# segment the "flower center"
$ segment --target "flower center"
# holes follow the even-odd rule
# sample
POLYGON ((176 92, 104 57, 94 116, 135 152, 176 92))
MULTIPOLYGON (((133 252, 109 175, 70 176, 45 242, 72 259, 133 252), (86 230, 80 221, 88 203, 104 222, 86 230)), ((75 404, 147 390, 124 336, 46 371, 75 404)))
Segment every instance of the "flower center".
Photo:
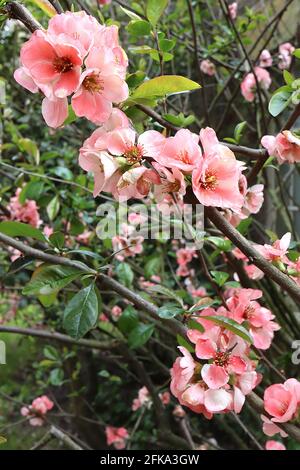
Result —
POLYGON ((251 319, 253 315, 255 312, 255 308, 250 305, 245 309, 244 313, 244 317, 247 319, 251 319))
POLYGON ((68 72, 73 69, 73 64, 70 58, 66 56, 62 56, 64 57, 56 57, 53 62, 53 64, 54 68, 57 73, 64 73, 68 72))
POLYGON ((216 188, 218 184, 217 177, 212 173, 208 171, 205 174, 205 176, 204 181, 201 181, 200 184, 202 188, 202 189, 211 191, 216 189, 216 188))
POLYGON ((88 91, 92 93, 98 93, 104 89, 103 83, 104 82, 100 79, 99 74, 92 74, 85 77, 82 83, 82 86, 88 91))
POLYGON ((134 164, 140 162, 143 156, 143 150, 142 146, 138 145, 128 145, 123 155, 126 159, 129 164, 134 164))
POLYGON ((182 161, 183 163, 190 164, 190 158, 188 153, 187 150, 183 150, 181 151, 176 155, 178 159, 182 161))
POLYGON ((177 180, 176 180, 173 182, 166 181, 162 183, 163 188, 163 192, 168 193, 178 192, 180 189, 180 182, 177 180))
POLYGON ((218 366, 225 367, 227 366, 229 362, 230 354, 229 352, 224 352, 218 351, 220 352, 216 352, 214 359, 214 364, 218 366))

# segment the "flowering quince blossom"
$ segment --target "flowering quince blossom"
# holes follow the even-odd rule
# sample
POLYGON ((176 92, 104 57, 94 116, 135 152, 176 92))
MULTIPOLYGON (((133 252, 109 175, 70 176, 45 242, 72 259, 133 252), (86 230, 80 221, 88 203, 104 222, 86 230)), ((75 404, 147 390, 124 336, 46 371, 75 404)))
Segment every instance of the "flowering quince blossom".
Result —
POLYGON ((273 62, 272 56, 271 56, 270 52, 266 49, 264 49, 261 53, 259 57, 259 67, 265 68, 267 67, 271 67, 273 62))
POLYGON ((249 260, 246 255, 244 255, 239 248, 235 248, 232 250, 232 254, 238 259, 242 261, 243 261, 243 267, 247 274, 250 279, 255 280, 259 280, 263 278, 264 276, 264 272, 262 271, 253 264, 249 264, 248 262, 249 260))
MULTIPOLYGON (((136 411, 142 407, 144 406, 149 409, 152 405, 152 400, 149 392, 147 388, 144 386, 138 392, 138 397, 133 400, 132 405, 132 411, 136 411)), ((170 394, 168 391, 161 393, 159 393, 159 397, 163 405, 168 405, 170 402, 170 394)))
POLYGON ((34 94, 40 90, 45 96, 42 105, 42 114, 48 126, 55 128, 60 127, 68 116, 68 102, 67 97, 73 94, 72 105, 76 116, 85 116, 97 124, 105 122, 110 116, 112 109, 112 103, 119 103, 128 98, 128 87, 124 80, 128 63, 126 54, 118 43, 118 29, 114 26, 107 27, 101 25, 92 17, 82 12, 68 12, 56 15, 49 21, 48 30, 36 30, 30 38, 22 47, 20 57, 21 67, 15 71, 14 77, 18 83, 34 94), (87 68, 82 71, 83 66, 87 68))
POLYGON ((149 139, 148 149, 152 143, 152 147, 150 150, 150 155, 160 164, 169 168, 177 168, 182 171, 190 173, 193 169, 197 167, 201 160, 201 150, 198 144, 199 142, 199 136, 186 129, 181 129, 172 137, 165 138, 158 131, 149 131, 145 133, 149 139))
MULTIPOLYGON (((247 102, 254 102, 257 87, 255 77, 253 73, 248 73, 244 78, 241 84, 241 92, 247 102)), ((261 88, 268 90, 271 84, 271 79, 270 75, 268 71, 261 67, 255 67, 254 70, 257 80, 261 88)))
POLYGON ((273 262, 279 262, 290 263, 286 255, 287 254, 291 239, 291 233, 287 232, 281 239, 277 240, 271 245, 266 244, 262 245, 254 245, 258 252, 263 255, 268 261, 273 262))
POLYGON ((196 252, 197 251, 193 248, 185 247, 187 248, 181 248, 176 251, 176 258, 178 265, 178 269, 177 267, 176 274, 179 276, 185 277, 190 275, 190 270, 188 266, 187 266, 193 259, 193 258, 197 257, 196 252))
POLYGON ((214 76, 216 72, 216 68, 214 64, 208 59, 206 59, 201 61, 200 66, 202 72, 210 76, 214 76))
POLYGON ((272 320, 276 317, 266 308, 261 306, 256 300, 262 297, 262 291, 258 290, 250 289, 237 288, 230 292, 226 301, 230 314, 231 318, 241 324, 246 320, 249 324, 249 331, 253 338, 254 346, 260 349, 265 350, 269 348, 274 336, 274 331, 280 330, 280 326, 272 320))
POLYGON ((110 4, 112 0, 98 0, 99 5, 101 5, 101 6, 110 4))
POLYGON ((286 448, 282 443, 272 440, 268 440, 265 445, 265 449, 270 451, 279 450, 286 450, 286 448))
POLYGON ((127 257, 133 257, 137 255, 142 253, 143 249, 143 245, 144 237, 136 232, 136 225, 123 223, 121 224, 120 235, 117 235, 112 238, 112 243, 114 252, 117 252, 115 256, 117 260, 122 261, 127 257))
POLYGON ((192 174, 192 185, 194 193, 198 200, 205 206, 217 206, 223 208, 230 208, 234 210, 239 210, 243 203, 243 198, 239 190, 239 178, 243 167, 243 163, 236 160, 232 151, 227 147, 219 142, 214 130, 210 128, 206 128, 200 130, 200 139, 204 152, 203 158, 199 162, 192 174))
POLYGON ((272 417, 270 422, 277 423, 284 423, 290 421, 296 417, 299 411, 300 403, 300 382, 293 378, 285 380, 284 384, 273 384, 266 389, 264 393, 264 410, 272 417))
POLYGON ((229 14, 232 20, 235 20, 237 16, 238 4, 238 2, 234 2, 229 5, 228 4, 229 14))
POLYGON ((292 59, 292 55, 295 49, 295 48, 291 43, 287 42, 288 43, 284 43, 279 46, 279 58, 278 67, 282 70, 287 69, 290 67, 292 59))
POLYGON ((300 138, 288 130, 284 130, 275 137, 270 135, 262 136, 261 143, 271 156, 275 156, 277 159, 279 164, 286 162, 291 163, 300 162, 300 138))
POLYGON ((261 418, 263 422, 263 430, 264 434, 270 437, 271 437, 279 433, 283 438, 288 436, 287 433, 286 433, 270 419, 263 415, 261 415, 261 418))
POLYGON ((43 418, 47 413, 49 411, 54 407, 54 403, 45 395, 35 398, 32 403, 29 407, 25 407, 25 406, 21 408, 21 415, 30 417, 29 422, 32 426, 41 426, 45 423, 43 418))
POLYGON ((10 219, 29 224, 37 228, 42 224, 42 220, 40 218, 36 201, 27 199, 23 204, 20 203, 19 198, 22 189, 18 188, 15 194, 11 199, 7 207, 10 212, 10 219))
POLYGON ((105 431, 107 441, 107 445, 113 445, 117 450, 121 450, 125 448, 126 446, 126 442, 129 437, 129 434, 126 428, 122 427, 117 428, 117 427, 110 426, 106 426, 105 431))

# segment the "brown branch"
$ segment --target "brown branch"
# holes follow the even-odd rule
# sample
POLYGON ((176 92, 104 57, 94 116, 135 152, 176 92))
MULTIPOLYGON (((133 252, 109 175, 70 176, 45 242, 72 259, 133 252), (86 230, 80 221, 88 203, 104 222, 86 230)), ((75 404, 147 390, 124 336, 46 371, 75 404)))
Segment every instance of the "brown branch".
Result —
POLYGON ((50 430, 50 434, 57 439, 62 442, 67 447, 72 450, 83 450, 82 448, 65 433, 56 427, 55 426, 51 426, 50 430))
POLYGON ((114 341, 106 341, 100 342, 96 340, 88 339, 84 339, 76 340, 66 335, 56 332, 51 332, 51 331, 28 328, 5 326, 0 325, 0 332, 5 333, 19 334, 20 335, 37 337, 53 341, 57 341, 66 344, 74 345, 80 347, 84 347, 101 350, 109 350, 116 347, 120 345, 120 341, 112 340, 114 341))
MULTIPOLYGON (((147 301, 140 296, 108 276, 104 274, 100 274, 96 271, 92 270, 87 267, 87 271, 96 275, 99 282, 108 287, 115 292, 117 292, 123 298, 130 300, 135 306, 148 313, 153 319, 160 320, 170 328, 175 334, 185 335, 186 331, 185 327, 178 321, 174 319, 160 319, 157 314, 158 308, 153 304, 147 301)), ((58 264, 77 268, 84 272, 82 263, 74 260, 71 260, 65 257, 49 254, 31 247, 0 232, 0 240, 4 245, 5 250, 10 246, 14 247, 23 253, 37 259, 54 264, 58 264)))
POLYGON ((33 32, 39 29, 42 29, 42 25, 36 20, 26 7, 16 2, 11 2, 7 4, 6 4, 4 8, 5 13, 6 12, 10 19, 13 19, 21 21, 28 29, 29 31, 33 32))
POLYGON ((284 290, 289 293, 292 298, 297 302, 300 303, 300 290, 296 283, 266 260, 249 242, 246 238, 241 235, 220 213, 218 210, 212 207, 206 207, 206 213, 208 217, 214 224, 227 238, 231 240, 233 244, 239 248, 250 260, 254 264, 266 274, 271 279, 279 285, 284 290))

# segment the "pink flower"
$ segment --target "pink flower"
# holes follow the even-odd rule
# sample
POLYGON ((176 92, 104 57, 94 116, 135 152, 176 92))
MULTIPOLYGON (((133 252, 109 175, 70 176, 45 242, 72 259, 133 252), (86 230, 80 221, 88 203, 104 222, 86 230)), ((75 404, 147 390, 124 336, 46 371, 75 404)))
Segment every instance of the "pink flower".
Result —
POLYGON ((110 116, 112 109, 112 103, 119 103, 126 100, 128 96, 128 87, 124 79, 119 76, 117 72, 109 50, 94 48, 90 53, 86 61, 87 68, 82 74, 80 78, 80 85, 72 99, 72 106, 76 115, 81 117, 84 116, 96 124, 100 124, 106 121, 110 116))
POLYGON ((261 415, 261 418, 263 422, 263 431, 267 436, 271 437, 277 434, 279 432, 282 438, 289 436, 283 430, 272 421, 270 419, 263 415, 261 415))
POLYGON ((154 197, 158 202, 162 202, 167 194, 174 193, 179 193, 180 195, 184 195, 186 191, 186 186, 183 174, 176 168, 169 170, 165 167, 159 164, 160 163, 153 162, 152 165, 157 172, 160 178, 160 184, 155 185, 154 192, 154 197))
POLYGON ((210 128, 200 130, 200 138, 204 151, 204 158, 198 163, 197 167, 192 174, 192 183, 194 194, 201 203, 206 206, 214 206, 236 210, 240 209, 243 203, 243 197, 240 193, 239 188, 239 180, 242 169, 242 163, 237 161, 234 155, 229 148, 224 145, 220 144, 214 130, 210 128))
POLYGON ((116 305, 112 308, 111 312, 113 317, 117 319, 118 318, 120 317, 123 311, 122 308, 117 305, 116 305))
POLYGON ((112 0, 98 0, 98 2, 101 6, 110 4, 112 0))
POLYGON ((121 450, 125 448, 126 446, 126 442, 129 437, 129 434, 126 428, 122 427, 117 428, 117 427, 110 426, 106 426, 105 431, 107 441, 107 445, 113 445, 117 450, 121 450))
POLYGON ((275 156, 280 164, 284 163, 286 161, 290 163, 300 162, 300 139, 294 134, 290 131, 286 130, 278 134, 276 137, 268 135, 264 136, 261 140, 262 145, 266 148, 269 154, 275 156))
POLYGON ((295 48, 291 43, 287 42, 288 43, 284 43, 279 46, 279 58, 278 67, 282 70, 287 69, 290 67, 292 59, 292 55, 295 49, 295 48))
POLYGON ((22 46, 20 56, 21 62, 39 88, 42 90, 49 99, 64 98, 76 90, 79 84, 80 74, 82 62, 82 58, 79 50, 69 43, 60 41, 57 37, 51 37, 41 30, 37 30, 32 35, 30 39, 22 46))
MULTIPOLYGON (((245 99, 250 102, 254 101, 257 87, 255 77, 253 73, 248 73, 243 80, 241 84, 241 92, 245 99)), ((271 78, 269 72, 263 68, 259 67, 255 67, 254 70, 258 82, 261 88, 268 90, 271 84, 271 78)))
POLYGON ((31 76, 29 71, 24 67, 19 67, 14 73, 14 77, 17 82, 18 83, 22 86, 29 91, 33 93, 37 93, 39 89, 35 82, 31 76))
POLYGON ((35 426, 41 426, 45 423, 43 418, 47 413, 49 411, 53 408, 54 404, 45 394, 43 396, 35 398, 32 403, 29 407, 22 407, 20 411, 21 415, 30 417, 29 421, 30 425, 35 426))
POLYGON ((276 423, 283 423, 292 420, 295 416, 299 408, 300 402, 300 382, 293 378, 285 381, 284 384, 275 384, 268 387, 264 393, 264 409, 272 416, 271 421, 276 423))
POLYGON ((139 409, 143 406, 145 406, 149 409, 152 404, 152 402, 151 397, 147 388, 145 386, 141 388, 138 393, 138 398, 135 398, 133 401, 132 406, 132 410, 135 411, 139 409))
POLYGON ((249 216, 251 214, 255 214, 259 212, 262 206, 264 199, 264 195, 263 191, 264 189, 264 185, 262 184, 257 184, 253 186, 249 188, 248 188, 245 195, 244 204, 242 208, 242 212, 245 216, 249 216))
POLYGON ((272 56, 271 56, 270 52, 266 49, 264 49, 261 53, 259 59, 259 67, 265 68, 267 67, 271 67, 273 62, 272 56))
POLYGON ((228 4, 229 14, 232 20, 235 20, 237 16, 238 3, 236 2, 234 2, 229 5, 228 4))
POLYGON ((76 241, 84 245, 88 245, 92 234, 93 234, 93 232, 86 229, 82 232, 82 233, 76 236, 76 241))
POLYGON ((181 406, 182 405, 176 405, 174 408, 173 413, 172 413, 175 417, 179 418, 183 418, 187 415, 186 414, 184 410, 181 406))
POLYGON ((272 451, 277 450, 286 450, 286 448, 282 443, 272 440, 268 440, 270 441, 267 441, 265 446, 266 450, 272 451))
POLYGON ((16 192, 14 197, 11 198, 9 203, 7 207, 10 212, 11 216, 11 220, 16 220, 20 222, 27 223, 37 228, 41 225, 42 221, 40 218, 36 201, 27 199, 23 204, 20 203, 19 198, 22 189, 18 188, 16 192))
POLYGON ((181 129, 172 137, 164 138, 161 134, 154 131, 149 131, 149 147, 152 140, 151 156, 160 164, 169 168, 177 168, 182 171, 186 172, 190 172, 201 162, 201 150, 198 144, 200 138, 195 134, 186 129, 181 129))
POLYGON ((44 235, 49 238, 53 233, 54 232, 53 228, 47 225, 46 225, 43 230, 44 235))
POLYGON ((262 246, 260 245, 254 245, 258 252, 263 255, 268 261, 275 262, 288 262, 286 255, 287 254, 291 239, 291 233, 287 232, 281 239, 277 240, 271 245, 266 244, 262 246))
POLYGON ((262 296, 262 292, 260 290, 236 288, 231 296, 227 299, 227 303, 231 318, 232 318, 239 323, 243 323, 244 321, 248 321, 250 326, 250 334, 252 335, 254 344, 258 349, 268 349, 270 346, 274 336, 274 332, 280 329, 279 325, 272 320, 276 317, 266 308, 261 306, 256 300, 262 296))
POLYGON ((84 11, 74 12, 68 11, 64 13, 56 15, 50 19, 48 26, 47 33, 58 40, 66 43, 71 44, 79 50, 83 59, 90 50, 94 43, 94 39, 97 32, 106 28, 100 25, 93 16, 87 15, 84 11))
POLYGON ((167 391, 164 392, 159 394, 160 399, 163 405, 167 406, 170 402, 171 396, 170 398, 170 393, 167 391))
POLYGON ((206 60, 202 60, 200 66, 202 72, 210 76, 214 76, 216 72, 216 68, 214 64, 208 59, 204 59, 206 60))

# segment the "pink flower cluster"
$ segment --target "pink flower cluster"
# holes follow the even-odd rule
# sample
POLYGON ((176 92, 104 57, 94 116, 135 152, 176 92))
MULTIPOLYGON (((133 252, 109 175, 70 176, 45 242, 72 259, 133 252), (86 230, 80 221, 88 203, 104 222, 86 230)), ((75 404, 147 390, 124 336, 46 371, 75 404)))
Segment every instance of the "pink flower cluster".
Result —
POLYGON ((68 116, 68 96, 73 95, 71 101, 72 107, 76 115, 80 117, 84 116, 96 124, 104 123, 110 117, 113 102, 117 104, 127 99, 128 95, 128 89, 125 78, 128 61, 124 50, 119 46, 118 37, 118 28, 114 26, 105 27, 99 24, 94 17, 88 15, 83 11, 79 12, 68 12, 56 15, 49 21, 48 30, 36 30, 30 38, 22 47, 20 57, 21 67, 15 71, 14 77, 18 83, 33 93, 40 91, 45 96, 42 105, 42 114, 47 124, 51 127, 56 128, 62 125, 68 116))
POLYGON ((107 445, 113 445, 117 450, 121 450, 125 448, 126 447, 126 443, 129 437, 129 434, 126 428, 122 427, 117 428, 117 427, 110 426, 106 426, 105 431, 107 441, 107 445))
POLYGON ((194 248, 186 247, 185 248, 181 248, 177 250, 176 251, 176 258, 178 266, 176 273, 178 276, 185 277, 190 275, 191 271, 188 265, 195 257, 197 257, 196 251, 194 248))
POLYGON ((295 49, 295 48, 291 43, 287 42, 288 43, 284 43, 279 46, 279 58, 278 67, 282 70, 287 69, 290 67, 292 59, 292 55, 295 49))
POLYGON ((268 71, 264 68, 258 66, 254 68, 254 73, 249 73, 246 75, 241 83, 241 92, 247 102, 253 102, 255 98, 257 89, 257 81, 261 89, 268 90, 271 84, 271 77, 268 71))
POLYGON ((139 217, 138 218, 138 214, 129 214, 128 221, 130 223, 122 223, 120 229, 120 234, 113 237, 112 240, 112 244, 114 252, 116 252, 115 258, 120 261, 122 261, 127 257, 133 257, 143 252, 143 245, 144 237, 138 234, 137 230, 137 226, 145 221, 143 216, 139 217), (133 216, 136 215, 136 217, 133 216))
POLYGON ((13 220, 29 224, 37 228, 41 225, 42 221, 40 218, 36 201, 27 199, 23 204, 19 202, 19 197, 22 190, 21 188, 18 188, 15 194, 15 196, 11 197, 10 201, 7 208, 10 212, 10 216, 11 220, 13 220))
POLYGON ((25 407, 25 406, 21 408, 21 415, 25 417, 29 417, 29 423, 33 426, 42 426, 44 422, 44 417, 47 413, 49 411, 54 407, 54 403, 45 395, 35 398, 32 403, 29 407, 25 407))
POLYGON ((300 138, 290 131, 288 130, 284 130, 275 137, 270 135, 263 136, 261 142, 262 146, 268 150, 269 155, 274 156, 277 158, 279 164, 286 162, 291 163, 300 162, 300 138))
POLYGON ((282 384, 273 384, 266 389, 264 393, 264 408, 271 418, 268 418, 263 415, 261 417, 263 421, 263 430, 266 435, 271 436, 280 433, 282 437, 287 437, 287 435, 277 424, 289 422, 298 417, 300 409, 300 382, 293 378, 287 380, 282 384))
POLYGON ((200 66, 202 72, 210 76, 214 76, 216 72, 216 68, 213 62, 212 62, 208 59, 206 59, 201 61, 200 66))
POLYGON ((86 171, 93 173, 95 182, 94 189, 94 197, 102 191, 111 192, 116 199, 124 201, 130 198, 142 198, 148 195, 153 186, 155 199, 160 203, 172 193, 184 195, 186 191, 187 177, 191 175, 193 192, 199 201, 206 206, 216 206, 239 211, 245 203, 245 196, 240 192, 239 183, 245 165, 236 159, 232 151, 226 146, 219 142, 213 129, 205 128, 200 131, 200 142, 203 149, 203 153, 199 144, 199 136, 185 129, 180 130, 172 137, 166 137, 156 131, 147 131, 137 137, 135 131, 131 128, 127 118, 121 111, 115 110, 106 124, 95 131, 84 143, 79 156, 79 164, 86 171))
MULTIPOLYGON (((152 405, 152 400, 149 392, 147 388, 144 385, 138 392, 138 397, 133 400, 132 405, 132 411, 136 411, 142 407, 150 408, 152 405)), ((166 392, 161 393, 160 392, 159 397, 163 405, 168 405, 170 402, 170 394, 167 390, 166 392)))

